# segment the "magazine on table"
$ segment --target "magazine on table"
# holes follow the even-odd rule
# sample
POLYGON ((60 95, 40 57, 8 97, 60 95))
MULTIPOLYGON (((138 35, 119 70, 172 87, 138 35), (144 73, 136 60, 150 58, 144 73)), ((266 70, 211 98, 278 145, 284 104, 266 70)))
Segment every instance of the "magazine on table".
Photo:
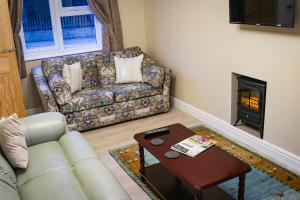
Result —
POLYGON ((171 146, 172 151, 173 150, 187 155, 193 157, 197 156, 197 155, 206 150, 212 146, 217 143, 216 141, 208 138, 207 137, 195 134, 195 135, 192 136, 178 143, 171 146))

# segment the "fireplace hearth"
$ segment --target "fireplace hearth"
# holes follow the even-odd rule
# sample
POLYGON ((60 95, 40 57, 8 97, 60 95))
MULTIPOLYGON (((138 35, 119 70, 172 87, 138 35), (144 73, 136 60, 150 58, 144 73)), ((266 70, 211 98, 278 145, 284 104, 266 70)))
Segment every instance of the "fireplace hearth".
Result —
POLYGON ((237 126, 243 124, 247 125, 258 130, 260 134, 260 138, 263 138, 264 122, 265 109, 266 93, 266 82, 248 77, 244 76, 241 76, 237 78, 238 80, 238 90, 237 113, 237 120, 234 126, 237 126))

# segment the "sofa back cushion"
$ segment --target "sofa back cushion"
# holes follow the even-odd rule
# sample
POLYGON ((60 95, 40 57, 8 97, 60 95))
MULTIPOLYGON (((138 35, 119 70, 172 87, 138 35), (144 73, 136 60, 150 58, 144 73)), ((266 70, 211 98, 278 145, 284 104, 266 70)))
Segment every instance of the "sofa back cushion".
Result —
POLYGON ((97 67, 99 79, 99 86, 104 86, 111 85, 115 84, 116 80, 116 71, 115 67, 114 58, 116 56, 122 58, 129 58, 138 56, 143 53, 139 47, 131 47, 133 48, 129 48, 122 50, 124 51, 118 51, 104 54, 100 55, 97 56, 97 67))
POLYGON ((8 162, 3 155, 1 151, 0 152, 0 197, 6 200, 18 200, 20 199, 17 187, 17 182, 15 174, 8 162))
POLYGON ((143 67, 143 80, 144 82, 149 84, 156 88, 162 88, 164 82, 165 76, 165 70, 163 67, 156 65, 148 65, 143 67))
POLYGON ((151 85, 156 88, 162 88, 165 77, 165 68, 161 66, 158 65, 151 57, 146 54, 144 54, 144 59, 142 65, 143 79, 144 83, 150 84, 151 85))
POLYGON ((48 79, 51 73, 55 73, 57 72, 62 73, 64 65, 64 64, 71 65, 75 63, 80 62, 82 70, 82 88, 91 88, 96 87, 98 86, 97 65, 96 59, 96 55, 92 54, 81 54, 83 55, 69 56, 63 56, 54 58, 50 58, 42 62, 43 70, 45 77, 48 79))
POLYGON ((59 105, 62 105, 68 103, 72 98, 71 87, 62 76, 63 75, 59 72, 54 72, 50 74, 48 78, 48 83, 50 88, 52 92, 54 97, 55 97, 56 101, 59 105))

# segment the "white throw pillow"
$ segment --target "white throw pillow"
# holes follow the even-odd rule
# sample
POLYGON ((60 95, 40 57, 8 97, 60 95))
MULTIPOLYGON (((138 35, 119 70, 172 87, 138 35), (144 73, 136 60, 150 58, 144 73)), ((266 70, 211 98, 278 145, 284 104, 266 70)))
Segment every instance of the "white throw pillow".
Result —
POLYGON ((71 92, 72 94, 77 91, 81 90, 82 86, 82 75, 81 64, 78 62, 71 65, 64 64, 63 71, 63 77, 70 86, 71 88, 71 92))
POLYGON ((5 156, 9 162, 12 166, 17 168, 26 169, 28 162, 28 149, 26 144, 25 135, 24 135, 22 126, 20 121, 18 118, 17 114, 13 114, 5 119, 0 125, 1 148, 5 156))
POLYGON ((144 56, 143 54, 140 55, 136 57, 128 58, 126 58, 114 57, 115 64, 116 70, 116 83, 125 83, 138 82, 142 82, 143 80, 141 67, 144 56))

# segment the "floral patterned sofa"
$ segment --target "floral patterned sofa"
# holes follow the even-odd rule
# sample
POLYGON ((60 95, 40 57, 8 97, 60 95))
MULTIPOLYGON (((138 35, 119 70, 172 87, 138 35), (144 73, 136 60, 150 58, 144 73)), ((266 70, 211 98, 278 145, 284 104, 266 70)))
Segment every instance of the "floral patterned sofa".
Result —
POLYGON ((96 54, 87 54, 72 56, 66 56, 48 59, 42 62, 42 66, 32 67, 32 72, 43 106, 44 112, 60 112, 65 116, 68 126, 71 130, 81 131, 147 116, 168 111, 169 109, 171 70, 165 67, 160 66, 146 54, 144 52, 144 59, 142 64, 143 82, 139 83, 115 84, 115 73, 114 56, 125 57, 134 57, 143 53, 139 47, 133 47, 121 51, 108 53, 104 52, 96 54), (66 84, 58 85, 55 90, 51 89, 49 79, 53 79, 54 75, 58 73, 62 73, 63 65, 76 63, 74 62, 81 62, 83 83, 82 84, 82 90, 72 94, 71 98, 68 102, 63 102, 66 84))

